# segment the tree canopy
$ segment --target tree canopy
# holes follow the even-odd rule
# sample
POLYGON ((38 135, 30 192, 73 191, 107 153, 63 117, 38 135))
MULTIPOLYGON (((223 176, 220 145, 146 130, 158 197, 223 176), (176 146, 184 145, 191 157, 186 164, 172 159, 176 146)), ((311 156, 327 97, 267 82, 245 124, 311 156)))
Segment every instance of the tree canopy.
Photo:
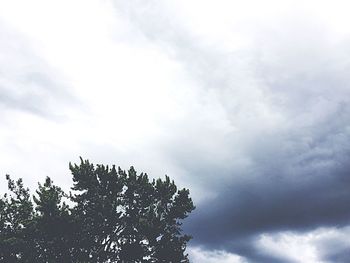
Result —
POLYGON ((150 180, 146 173, 137 174, 136 170, 132 167, 127 171, 115 166, 95 165, 86 160, 81 159, 80 164, 69 164, 70 170, 73 176, 73 185, 68 195, 48 177, 43 184, 39 184, 35 194, 31 196, 29 189, 24 187, 22 179, 14 180, 6 176, 9 192, 4 194, 0 201, 0 262, 35 262, 42 263, 75 262, 119 262, 123 263, 144 262, 185 263, 190 261, 185 251, 187 242, 192 238, 184 233, 181 228, 182 222, 195 207, 189 195, 189 189, 178 190, 176 185, 167 175, 164 179, 150 180))

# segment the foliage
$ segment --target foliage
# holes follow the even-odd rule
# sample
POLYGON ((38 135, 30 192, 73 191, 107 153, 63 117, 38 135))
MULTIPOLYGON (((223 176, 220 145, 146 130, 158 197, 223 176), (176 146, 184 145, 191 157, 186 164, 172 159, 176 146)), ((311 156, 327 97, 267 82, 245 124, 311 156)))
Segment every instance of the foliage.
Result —
POLYGON ((143 262, 185 263, 189 261, 185 251, 187 242, 192 238, 182 233, 182 222, 194 208, 188 189, 178 190, 174 182, 167 176, 162 180, 149 180, 148 175, 144 173, 138 174, 132 166, 127 172, 116 166, 94 165, 87 160, 81 159, 80 165, 70 163, 70 169, 73 176, 72 192, 68 195, 64 193, 60 187, 54 185, 51 179, 47 177, 44 183, 39 185, 35 195, 31 198, 29 190, 24 187, 21 179, 15 181, 6 176, 10 193, 3 196, 0 200, 0 262, 120 262, 124 263, 143 262), (68 206, 64 200, 68 200, 68 206))

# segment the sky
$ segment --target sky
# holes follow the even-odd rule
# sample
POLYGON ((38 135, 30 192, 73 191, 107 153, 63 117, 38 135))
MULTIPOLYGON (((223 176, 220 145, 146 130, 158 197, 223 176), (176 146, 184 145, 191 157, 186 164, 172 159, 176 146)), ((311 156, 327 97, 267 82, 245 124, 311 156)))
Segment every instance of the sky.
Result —
POLYGON ((131 165, 155 178, 169 175, 181 187, 189 188, 196 207, 183 226, 185 231, 194 237, 187 249, 192 263, 346 263, 350 257, 350 31, 347 1, 281 0, 212 1, 200 0, 127 0, 54 0, 0 1, 0 174, 3 178, 0 190, 6 191, 5 174, 23 178, 26 185, 33 188, 47 176, 68 190, 71 183, 68 162, 79 162, 79 155, 93 163, 116 164, 126 169, 131 165))

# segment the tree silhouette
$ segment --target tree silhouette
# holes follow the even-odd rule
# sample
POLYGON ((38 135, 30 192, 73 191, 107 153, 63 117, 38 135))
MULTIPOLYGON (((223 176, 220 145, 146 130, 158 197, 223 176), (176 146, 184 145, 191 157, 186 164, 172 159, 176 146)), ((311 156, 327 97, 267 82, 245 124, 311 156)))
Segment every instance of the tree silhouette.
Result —
POLYGON ((39 188, 36 192, 37 196, 32 196, 35 204, 36 215, 33 223, 32 240, 35 242, 36 262, 71 262, 73 258, 71 250, 71 235, 73 232, 73 228, 71 223, 69 207, 61 200, 65 195, 63 191, 58 187, 53 185, 52 181, 48 176, 43 185, 39 184, 39 188))
POLYGON ((167 176, 162 180, 149 180, 148 175, 144 173, 138 174, 132 166, 127 172, 116 166, 95 165, 86 160, 81 159, 80 164, 69 164, 73 179, 72 191, 68 196, 47 177, 44 184, 40 184, 32 199, 28 190, 24 187, 21 179, 14 181, 7 175, 8 187, 11 194, 5 194, 0 200, 0 262, 119 262, 123 263, 144 262, 185 263, 189 261, 185 251, 187 242, 192 238, 182 233, 181 223, 195 207, 190 197, 188 189, 178 190, 174 182, 167 176), (63 202, 64 198, 70 205, 63 202))

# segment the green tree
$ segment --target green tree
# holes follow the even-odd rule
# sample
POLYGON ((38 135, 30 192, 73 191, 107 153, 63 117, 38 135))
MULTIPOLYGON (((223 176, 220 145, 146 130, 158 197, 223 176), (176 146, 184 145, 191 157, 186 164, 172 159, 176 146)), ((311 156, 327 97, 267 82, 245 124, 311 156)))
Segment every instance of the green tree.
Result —
POLYGON ((74 185, 72 189, 76 192, 72 197, 73 201, 77 203, 73 211, 79 227, 81 236, 77 239, 82 241, 78 256, 79 260, 94 260, 100 262, 108 259, 117 262, 165 262, 170 263, 189 262, 185 251, 186 245, 191 236, 181 234, 181 220, 186 218, 194 208, 188 189, 177 190, 176 184, 167 177, 164 181, 160 179, 150 181, 146 173, 138 174, 132 166, 127 172, 119 168, 100 165, 95 166, 87 161, 81 160, 80 165, 69 165, 73 175, 74 185))
POLYGON ((72 193, 68 196, 48 178, 38 188, 32 199, 28 189, 24 188, 21 178, 15 182, 7 176, 10 195, 5 194, 0 200, 0 262, 114 262, 129 263, 144 262, 185 263, 190 261, 185 253, 186 245, 191 237, 182 233, 181 223, 195 207, 189 195, 188 189, 178 190, 174 182, 167 175, 164 180, 149 180, 148 175, 144 173, 138 174, 132 166, 127 172, 116 166, 95 165, 86 160, 81 159, 80 164, 70 164, 73 180, 72 193), (69 206, 63 201, 64 197, 69 200, 69 206))
POLYGON ((33 231, 33 226, 34 214, 33 205, 30 196, 29 189, 24 188, 22 179, 18 179, 17 181, 12 180, 8 174, 6 177, 10 194, 5 194, 0 201, 1 210, 0 214, 1 218, 0 220, 1 224, 0 235, 0 260, 3 262, 26 262, 26 260, 33 260, 33 244, 31 241, 31 235, 33 231))
POLYGON ((50 178, 48 176, 42 186, 40 183, 38 189, 33 197, 35 205, 36 215, 33 221, 32 241, 35 246, 35 262, 48 262, 52 263, 59 262, 72 262, 73 260, 71 241, 72 241, 72 234, 75 230, 71 221, 71 214, 68 205, 64 202, 62 202, 62 198, 66 196, 60 187, 55 186, 50 178))

